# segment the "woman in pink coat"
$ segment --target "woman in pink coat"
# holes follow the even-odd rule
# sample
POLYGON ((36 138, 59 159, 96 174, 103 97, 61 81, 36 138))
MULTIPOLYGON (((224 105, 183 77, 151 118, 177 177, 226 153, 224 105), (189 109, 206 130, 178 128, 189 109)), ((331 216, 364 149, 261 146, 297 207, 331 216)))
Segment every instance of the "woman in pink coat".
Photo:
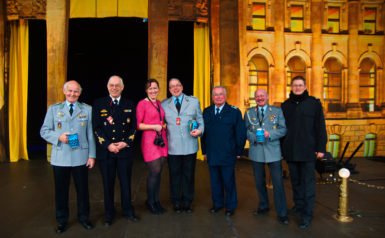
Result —
POLYGON ((159 84, 157 80, 153 79, 149 79, 145 85, 147 97, 139 102, 136 109, 137 125, 138 130, 143 130, 141 146, 143 157, 149 169, 147 180, 147 199, 146 204, 151 213, 156 214, 161 214, 165 212, 165 210, 161 205, 159 199, 159 194, 162 168, 168 153, 168 146, 164 121, 165 114, 160 102, 157 98, 159 91, 159 84))

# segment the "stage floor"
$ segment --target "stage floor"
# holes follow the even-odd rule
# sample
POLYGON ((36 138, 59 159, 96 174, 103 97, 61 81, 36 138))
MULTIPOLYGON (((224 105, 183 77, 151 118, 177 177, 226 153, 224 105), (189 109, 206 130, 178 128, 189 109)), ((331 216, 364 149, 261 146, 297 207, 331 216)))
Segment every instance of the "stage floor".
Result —
MULTIPOLYGON (((123 219, 120 213, 111 227, 107 228, 103 226, 103 194, 100 173, 98 168, 91 170, 89 176, 91 208, 91 220, 96 227, 90 231, 83 229, 76 219, 76 204, 74 186, 71 184, 70 213, 70 222, 68 230, 59 236, 69 237, 187 237, 283 237, 384 237, 385 229, 385 163, 363 159, 358 159, 351 161, 357 164, 358 173, 351 176, 352 180, 349 184, 349 207, 354 221, 350 223, 340 223, 333 218, 337 211, 339 190, 337 183, 318 183, 313 224, 306 230, 299 230, 298 225, 298 219, 294 216, 289 216, 290 222, 288 226, 282 225, 277 222, 273 202, 271 188, 269 190, 271 209, 268 215, 256 216, 251 212, 258 206, 258 202, 250 160, 239 160, 236 169, 236 174, 238 197, 238 208, 234 216, 226 217, 223 212, 216 214, 211 214, 207 211, 211 206, 211 197, 207 164, 198 160, 196 171, 196 198, 193 205, 193 214, 177 214, 173 212, 169 199, 168 172, 167 165, 162 175, 161 200, 168 210, 164 215, 153 215, 148 212, 144 204, 146 197, 145 186, 147 169, 139 157, 134 163, 133 178, 133 204, 141 220, 136 224, 123 219)), ((0 237, 57 237, 54 231, 56 224, 54 217, 53 179, 52 170, 49 164, 42 160, 34 160, 15 163, 0 163, 0 237)), ((285 184, 288 207, 292 206, 290 181, 285 178, 285 184)), ((117 211, 119 212, 120 199, 118 186, 116 190, 117 211)))

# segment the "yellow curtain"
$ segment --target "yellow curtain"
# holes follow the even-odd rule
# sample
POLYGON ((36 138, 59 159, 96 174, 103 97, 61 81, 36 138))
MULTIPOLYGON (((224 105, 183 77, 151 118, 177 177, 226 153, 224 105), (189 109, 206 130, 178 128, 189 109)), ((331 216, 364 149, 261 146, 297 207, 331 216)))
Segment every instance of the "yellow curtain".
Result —
MULTIPOLYGON (((211 97, 210 96, 211 92, 210 83, 210 60, 209 37, 209 32, 208 25, 200 23, 200 24, 195 23, 194 26, 194 94, 199 100, 201 104, 202 110, 206 107, 210 105, 211 101, 211 97)), ((198 151, 197 159, 202 159, 201 151, 198 151)))
POLYGON ((23 20, 19 21, 14 21, 10 23, 11 27, 10 43, 9 90, 9 143, 10 161, 15 162, 21 159, 28 160, 27 143, 27 108, 28 86, 28 65, 29 37, 28 22, 23 20))
POLYGON ((115 17, 131 17, 148 18, 148 0, 70 0, 70 18, 92 18, 115 17))

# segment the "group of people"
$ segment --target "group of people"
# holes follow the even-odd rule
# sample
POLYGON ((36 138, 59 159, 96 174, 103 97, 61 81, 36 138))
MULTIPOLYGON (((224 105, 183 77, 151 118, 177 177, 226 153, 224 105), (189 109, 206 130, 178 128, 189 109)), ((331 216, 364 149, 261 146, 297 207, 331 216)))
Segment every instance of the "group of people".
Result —
POLYGON ((193 213, 192 203, 194 198, 195 165, 198 148, 198 138, 201 137, 201 149, 209 169, 212 199, 211 213, 217 213, 224 208, 226 216, 232 216, 237 206, 237 197, 235 177, 235 161, 242 156, 246 139, 250 142, 249 157, 252 161, 256 185, 259 196, 259 205, 255 213, 264 214, 269 211, 269 206, 265 178, 265 163, 270 168, 274 191, 274 201, 279 223, 288 224, 288 212, 282 176, 281 153, 288 162, 293 190, 294 206, 292 210, 301 216, 300 228, 307 228, 311 223, 315 194, 315 159, 323 157, 326 145, 326 131, 321 102, 307 94, 305 78, 297 77, 292 80, 292 91, 289 98, 282 105, 282 109, 268 104, 268 93, 264 90, 260 89, 255 92, 256 107, 248 109, 243 118, 239 109, 227 103, 227 92, 225 87, 217 86, 212 89, 212 105, 204 109, 202 113, 198 99, 183 93, 183 85, 179 79, 173 78, 169 80, 168 85, 171 97, 161 102, 157 99, 160 90, 158 81, 150 78, 145 85, 146 97, 135 106, 132 102, 123 97, 124 83, 121 77, 114 75, 109 78, 107 85, 109 96, 95 100, 93 107, 78 101, 82 89, 79 83, 73 80, 64 83, 63 90, 66 100, 49 107, 40 132, 41 136, 52 145, 51 160, 55 183, 56 233, 62 233, 68 228, 69 210, 68 204, 70 177, 73 177, 77 194, 78 221, 87 230, 94 228, 89 219, 88 169, 94 168, 96 160, 101 173, 104 193, 104 226, 112 226, 116 213, 114 201, 115 180, 118 176, 120 187, 122 216, 133 222, 140 221, 131 203, 131 178, 133 162, 133 143, 137 129, 142 131, 141 148, 143 158, 148 168, 146 205, 151 214, 161 214, 166 211, 159 199, 162 167, 167 160, 170 177, 170 197, 175 213, 193 213))

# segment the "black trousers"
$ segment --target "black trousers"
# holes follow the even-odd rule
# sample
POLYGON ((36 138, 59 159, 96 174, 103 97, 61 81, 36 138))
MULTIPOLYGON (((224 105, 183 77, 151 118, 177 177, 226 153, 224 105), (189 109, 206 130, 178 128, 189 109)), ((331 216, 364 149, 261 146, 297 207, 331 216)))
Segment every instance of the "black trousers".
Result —
POLYGON ((195 183, 194 184, 195 178, 196 153, 192 154, 186 155, 168 155, 168 162, 170 178, 170 188, 171 200, 174 205, 190 206, 192 202, 194 197, 195 183))
POLYGON ((69 199, 69 191, 71 173, 74 180, 77 196, 77 204, 78 212, 77 216, 80 221, 88 221, 89 217, 89 212, 90 208, 89 203, 88 176, 88 168, 84 165, 80 166, 70 167, 52 166, 53 168, 55 188, 56 217, 57 223, 64 224, 68 223, 69 215, 69 207, 68 203, 69 199))
POLYGON ((117 174, 120 182, 121 202, 123 216, 132 216, 134 213, 133 208, 131 202, 131 180, 133 160, 132 158, 106 158, 108 159, 98 160, 100 170, 102 175, 104 192, 104 197, 105 219, 108 220, 112 220, 115 215, 115 210, 114 199, 116 174, 117 174))
POLYGON ((293 199, 295 207, 301 212, 302 219, 310 222, 313 216, 313 212, 315 201, 316 184, 315 175, 315 161, 305 162, 295 162, 287 161, 288 164, 291 181, 293 192, 293 199))

